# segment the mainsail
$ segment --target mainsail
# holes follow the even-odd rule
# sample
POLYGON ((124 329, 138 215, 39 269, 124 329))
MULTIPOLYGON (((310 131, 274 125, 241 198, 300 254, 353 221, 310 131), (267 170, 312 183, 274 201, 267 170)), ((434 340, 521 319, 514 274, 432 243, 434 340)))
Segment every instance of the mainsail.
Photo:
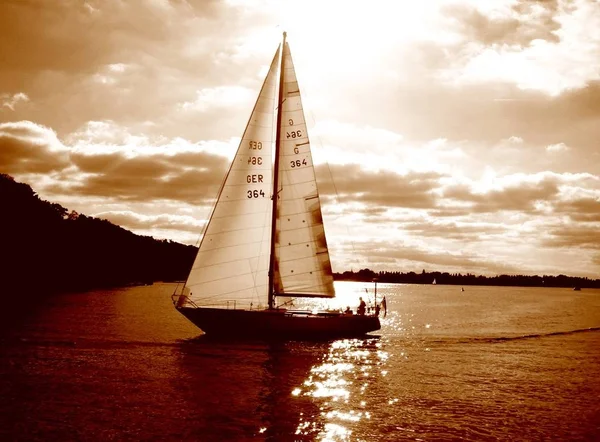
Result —
POLYGON ((335 297, 331 264, 325 236, 320 203, 305 119, 296 75, 288 44, 284 43, 282 56, 284 65, 280 110, 281 114, 279 132, 279 158, 275 231, 275 247, 274 290, 276 294, 328 297, 335 297))
POLYGON ((273 122, 276 97, 275 90, 277 80, 279 48, 274 57, 232 164, 219 195, 217 202, 205 232, 185 287, 186 299, 198 305, 231 308, 266 308, 267 301, 271 224, 272 162, 273 122))

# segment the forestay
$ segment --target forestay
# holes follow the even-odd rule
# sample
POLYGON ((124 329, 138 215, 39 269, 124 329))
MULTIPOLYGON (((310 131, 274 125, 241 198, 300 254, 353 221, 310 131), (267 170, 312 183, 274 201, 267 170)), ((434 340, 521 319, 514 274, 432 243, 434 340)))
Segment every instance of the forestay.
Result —
POLYGON ((272 175, 272 149, 277 78, 279 53, 278 49, 273 60, 230 169, 227 175, 201 243, 186 285, 185 293, 195 305, 231 308, 266 308, 267 302, 268 272, 270 248, 272 175))
POLYGON ((300 93, 289 46, 285 43, 283 50, 284 64, 283 91, 281 109, 281 122, 279 144, 278 201, 277 205, 275 245, 276 262, 274 282, 276 294, 303 295, 329 297, 335 296, 331 264, 325 236, 320 203, 312 158, 300 93))

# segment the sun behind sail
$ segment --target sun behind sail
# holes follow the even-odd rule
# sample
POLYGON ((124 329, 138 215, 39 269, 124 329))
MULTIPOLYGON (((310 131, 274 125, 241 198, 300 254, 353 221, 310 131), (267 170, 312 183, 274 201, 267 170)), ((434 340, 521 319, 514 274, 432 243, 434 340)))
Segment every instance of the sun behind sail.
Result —
POLYGON ((274 284, 276 293, 303 296, 335 297, 331 264, 325 236, 320 203, 305 119, 296 75, 288 44, 286 42, 283 49, 284 64, 281 125, 280 129, 278 201, 277 207, 275 244, 276 262, 274 284))
POLYGON ((274 57, 232 164, 220 193, 186 284, 185 293, 188 299, 197 305, 227 308, 265 308, 267 304, 268 271, 270 248, 271 216, 273 126, 279 54, 279 48, 274 57))

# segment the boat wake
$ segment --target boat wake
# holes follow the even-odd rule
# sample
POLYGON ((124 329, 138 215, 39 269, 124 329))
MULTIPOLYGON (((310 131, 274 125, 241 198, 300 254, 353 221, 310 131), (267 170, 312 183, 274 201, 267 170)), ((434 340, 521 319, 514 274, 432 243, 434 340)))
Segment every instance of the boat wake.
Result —
POLYGON ((557 336, 573 335, 577 334, 593 332, 600 332, 600 326, 573 330, 530 334, 525 335, 509 336, 485 337, 473 337, 453 339, 444 339, 434 340, 435 343, 455 343, 459 344, 468 343, 496 343, 534 339, 539 339, 557 336))

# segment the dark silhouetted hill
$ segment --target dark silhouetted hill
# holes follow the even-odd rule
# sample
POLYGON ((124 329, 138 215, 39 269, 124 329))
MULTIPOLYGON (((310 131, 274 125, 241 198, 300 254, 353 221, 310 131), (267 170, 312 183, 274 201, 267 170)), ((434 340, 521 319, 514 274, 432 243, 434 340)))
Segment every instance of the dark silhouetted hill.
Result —
POLYGON ((9 290, 13 296, 19 293, 41 293, 71 290, 81 290, 165 281, 181 280, 186 278, 197 251, 196 247, 165 240, 157 240, 151 237, 137 235, 108 221, 94 218, 72 212, 58 204, 45 201, 39 198, 29 185, 17 182, 7 174, 0 174, 0 254, 2 258, 0 288, 3 292, 9 290))
POLYGON ((369 269, 363 269, 357 272, 349 271, 334 274, 335 280, 370 282, 376 277, 380 283, 432 284, 434 278, 437 284, 459 285, 464 286, 470 285, 493 286, 551 287, 561 287, 600 288, 600 279, 593 279, 561 275, 555 276, 547 275, 541 276, 519 275, 478 276, 470 274, 435 272, 428 272, 424 270, 420 273, 410 272, 406 273, 396 272, 376 272, 369 269))

